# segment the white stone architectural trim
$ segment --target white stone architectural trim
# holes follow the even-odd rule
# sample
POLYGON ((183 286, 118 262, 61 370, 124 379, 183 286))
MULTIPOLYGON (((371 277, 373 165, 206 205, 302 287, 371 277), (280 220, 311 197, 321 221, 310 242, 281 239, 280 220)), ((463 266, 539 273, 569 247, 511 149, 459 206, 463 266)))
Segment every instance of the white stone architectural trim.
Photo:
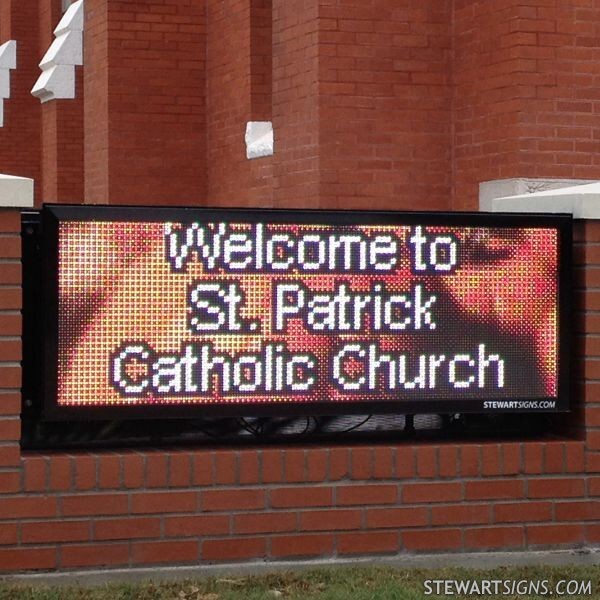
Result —
POLYGON ((62 0, 62 11, 63 13, 67 11, 69 7, 73 2, 73 0, 62 0))
POLYGON ((0 207, 17 207, 26 208, 33 207, 34 197, 34 180, 29 178, 21 177, 10 175, 0 174, 0 207))
POLYGON ((274 138, 272 122, 268 121, 249 121, 246 126, 245 140, 246 146, 246 155, 248 159, 252 159, 274 155, 274 138))
POLYGON ((76 2, 72 2, 65 12, 54 31, 55 36, 58 36, 67 31, 78 31, 82 32, 84 28, 84 13, 83 0, 77 0, 76 2))
POLYGON ((3 108, 4 100, 10 98, 10 71, 16 69, 17 42, 14 40, 9 40, 0 46, 0 127, 4 127, 4 112, 3 108))
POLYGON ((36 97, 43 103, 55 99, 75 99, 75 66, 83 65, 83 37, 84 15, 84 0, 78 0, 69 6, 54 31, 55 39, 40 62, 41 74, 31 92, 36 97))
POLYGON ((493 212, 544 213, 563 213, 572 214, 575 219, 600 219, 600 182, 596 181, 592 183, 588 182, 584 184, 572 185, 555 189, 495 198, 486 203, 486 210, 493 212))
POLYGON ((592 183, 595 180, 589 180, 552 178, 510 178, 483 182, 479 184, 479 207, 481 211, 493 211, 492 204, 495 199, 508 196, 525 195, 538 192, 592 183))

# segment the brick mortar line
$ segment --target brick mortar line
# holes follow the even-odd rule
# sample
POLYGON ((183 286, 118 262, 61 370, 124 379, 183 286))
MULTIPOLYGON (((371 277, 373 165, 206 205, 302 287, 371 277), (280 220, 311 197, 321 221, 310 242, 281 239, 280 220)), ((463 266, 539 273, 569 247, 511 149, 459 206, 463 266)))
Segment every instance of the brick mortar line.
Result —
MULTIPOLYGON (((463 495, 455 500, 443 500, 435 503, 430 500, 416 501, 403 501, 401 497, 394 501, 376 504, 353 503, 347 504, 339 504, 333 503, 314 505, 293 505, 270 508, 265 505, 255 508, 242 506, 235 508, 225 508, 221 510, 210 510, 199 508, 188 510, 176 510, 171 512, 160 509, 156 511, 133 512, 128 504, 127 512, 121 512, 97 515, 97 517, 107 519, 116 518, 120 516, 141 517, 149 515, 208 515, 237 514, 256 514, 260 512, 285 512, 293 509, 308 512, 320 511, 329 509, 350 510, 361 508, 373 509, 427 507, 449 507, 490 503, 497 504, 520 504, 526 501, 553 502, 582 502, 595 497, 589 494, 589 479, 599 479, 600 475, 593 475, 577 478, 585 483, 583 493, 570 496, 530 496, 527 492, 521 496, 499 497, 467 498, 463 495)), ((28 492, 27 498, 45 498, 57 500, 57 513, 53 516, 25 516, 19 518, 26 519, 46 519, 69 518, 74 519, 95 516, 83 514, 64 514, 64 500, 74 498, 90 498, 96 495, 83 493, 77 494, 45 493, 34 493, 28 492)), ((146 496, 143 492, 131 494, 127 492, 114 491, 97 495, 104 496, 126 496, 132 500, 134 495, 139 497, 146 496)), ((0 495, 0 500, 18 500, 24 498, 21 492, 0 495)), ((190 491, 189 493, 201 495, 201 491, 190 491)))
MULTIPOLYGON (((331 480, 327 479, 309 480, 305 478, 292 481, 285 480, 265 482, 257 481, 253 483, 241 484, 235 479, 229 483, 216 483, 210 485, 210 489, 227 489, 232 486, 243 486, 243 490, 258 485, 276 486, 280 484, 287 484, 287 485, 312 483, 317 484, 323 481, 373 482, 390 481, 406 481, 435 482, 441 479, 445 481, 455 479, 475 479, 476 475, 468 476, 459 474, 460 466, 457 465, 456 474, 444 476, 419 476, 403 477, 392 474, 388 476, 364 479, 354 478, 348 475, 342 478, 331 480)), ((20 454, 23 461, 59 458, 68 458, 76 464, 80 459, 92 458, 96 466, 96 479, 98 479, 100 464, 105 456, 112 455, 92 454, 85 454, 79 455, 71 451, 46 453, 26 450, 20 454)), ((563 445, 563 451, 568 449, 567 445, 585 446, 585 439, 568 439, 566 440, 535 440, 524 442, 517 442, 521 447, 520 454, 524 455, 528 447, 532 449, 539 445, 541 450, 550 443, 554 447, 563 445)), ((142 487, 152 490, 165 489, 186 489, 190 484, 175 486, 150 486, 145 483, 142 487)), ((497 445, 499 450, 513 442, 498 442, 488 446, 475 445, 480 451, 497 445)), ((481 474, 486 478, 495 476, 499 477, 510 474, 501 469, 497 474, 481 474)), ((586 404, 581 408, 598 408, 600 403, 595 402, 586 404)), ((521 455, 520 468, 516 473, 511 469, 511 473, 517 474, 524 473, 522 469, 524 460, 521 455)), ((7 415, 7 419, 14 420, 19 420, 21 415, 15 414, 7 415)), ((127 454, 115 454, 116 458, 121 459, 126 458, 127 454)), ((457 443, 457 449, 465 446, 468 442, 457 443)), ((586 429, 595 429, 599 426, 587 426, 586 429)), ((118 488, 111 488, 118 489, 125 486, 121 481, 118 488)), ((93 489, 111 489, 97 487, 93 489)), ((480 463, 478 471, 482 471, 480 463)), ((413 473, 417 472, 414 465, 413 473)), ((201 483, 198 487, 203 487, 201 483)))
MULTIPOLYGON (((65 489, 83 492, 114 490, 131 491, 139 489, 146 489, 151 492, 185 490, 195 488, 219 491, 236 490, 249 490, 256 486, 266 487, 270 489, 285 486, 290 487, 308 485, 315 486, 324 483, 339 485, 358 485, 362 482, 371 485, 383 485, 393 483, 447 483, 465 481, 483 481, 504 480, 508 477, 518 475, 543 477, 547 476, 570 477, 575 476, 584 471, 569 471, 567 464, 559 471, 554 470, 548 471, 543 470, 527 472, 522 467, 517 470, 499 470, 489 473, 482 473, 478 475, 462 475, 458 473, 446 476, 397 476, 392 474, 385 477, 367 478, 363 479, 347 477, 332 480, 324 479, 313 480, 303 479, 288 481, 258 481, 241 484, 237 482, 223 483, 194 484, 191 479, 188 483, 177 485, 164 484, 159 486, 135 485, 125 485, 121 480, 117 487, 104 487, 98 484, 100 461, 95 460, 95 486, 81 491, 74 486, 65 489)), ((21 454, 21 461, 46 460, 49 469, 53 458, 69 458, 77 470, 78 457, 70 455, 31 455, 21 454)), ((586 440, 575 440, 567 443, 575 444, 582 450, 586 450, 586 440)), ((6 419, 13 421, 19 420, 19 415, 11 415, 6 419)), ((563 446, 563 463, 565 463, 568 449, 563 446)), ((596 431, 599 426, 589 426, 587 430, 596 431)), ((5 440, 13 445, 19 440, 5 440)))
MULTIPOLYGON (((59 523, 95 523, 114 520, 127 521, 135 521, 139 518, 160 520, 161 518, 178 517, 188 518, 198 516, 198 513, 149 513, 151 514, 129 515, 118 514, 97 516, 92 515, 57 517, 36 517, 18 518, 14 517, 0 521, 1 523, 10 525, 15 523, 19 524, 42 523, 46 524, 59 523)), ((492 517, 488 521, 475 523, 457 521, 451 524, 455 526, 464 525, 475 526, 532 524, 545 523, 553 524, 558 523, 579 523, 579 519, 557 519, 553 510, 551 518, 541 520, 511 521, 499 521, 492 517)), ((284 514, 293 514, 299 516, 313 512, 322 512, 332 507, 321 507, 314 510, 287 509, 284 514)), ((234 516, 254 516, 264 514, 260 512, 229 514, 229 531, 220 535, 234 535, 231 529, 234 516)), ((404 525, 399 528, 407 527, 411 529, 419 527, 425 528, 432 527, 449 527, 447 523, 432 524, 429 518, 427 523, 416 525, 404 525)), ((593 517, 582 521, 585 523, 600 522, 600 517, 593 517)), ((589 498, 584 501, 574 502, 579 504, 588 503, 595 503, 594 499, 589 498)), ((354 529, 372 530, 360 521, 361 525, 354 529)), ((351 508, 349 510, 361 511, 359 510, 372 511, 372 508, 367 509, 351 508)), ((374 529, 389 529, 397 526, 390 525, 389 527, 379 527, 374 529)), ((161 532, 160 536, 172 538, 178 536, 170 536, 161 532)), ((441 508, 452 508, 458 505, 445 506, 441 508)), ((201 514, 206 517, 206 512, 201 514)), ((387 507, 392 509, 397 507, 387 507)))
MULTIPOLYGON (((198 490, 224 492, 231 491, 271 491, 275 489, 304 487, 309 488, 355 486, 381 487, 395 485, 415 484, 430 485, 442 485, 456 483, 482 482, 487 483, 539 479, 575 479, 581 475, 586 475, 585 471, 541 472, 512 472, 478 476, 474 475, 465 476, 457 475, 440 479, 439 477, 429 477, 425 478, 417 476, 402 478, 392 476, 382 479, 345 479, 312 481, 272 482, 267 483, 257 482, 241 485, 236 483, 212 485, 200 485, 186 484, 179 486, 149 487, 98 487, 93 489, 79 490, 72 488, 59 489, 55 491, 72 491, 80 495, 91 495, 98 494, 103 495, 112 491, 136 494, 138 489, 143 489, 149 493, 177 493, 187 491, 198 490), (524 479, 514 479, 518 475, 524 479)), ((18 444, 18 440, 12 441, 0 441, 0 447, 11 447, 18 444)), ((596 454, 600 449, 592 449, 596 454)), ((51 459, 51 457, 40 457, 44 459, 51 459)), ((0 493, 0 498, 5 496, 0 493)))
MULTIPOLYGON (((183 491, 191 489, 204 489, 214 491, 250 490, 259 485, 266 486, 270 489, 281 487, 317 486, 324 483, 332 485, 350 485, 354 486, 365 485, 382 485, 400 483, 444 484, 461 481, 486 481, 505 480, 516 476, 535 477, 545 477, 549 476, 564 477, 574 477, 583 473, 583 469, 571 468, 567 467, 557 468, 490 470, 481 474, 467 475, 456 474, 444 476, 426 477, 418 476, 396 476, 392 475, 368 479, 346 479, 292 480, 263 482, 256 480, 241 484, 234 482, 223 484, 185 482, 177 485, 146 486, 142 485, 104 485, 96 480, 96 485, 80 487, 72 484, 67 487, 57 487, 56 491, 72 490, 78 492, 90 492, 103 493, 109 490, 134 491, 144 489, 150 492, 163 492, 183 491)), ((19 439, 0 440, 0 445, 18 445, 19 439)), ((583 451, 597 453, 600 448, 588 447, 582 447, 583 451)), ((599 426, 590 427, 590 432, 597 433, 599 426)), ((17 421, 19 417, 10 420, 17 421)))
MULTIPOLYGON (((514 523, 498 522, 471 524, 458 523, 435 525, 427 525, 379 528, 323 529, 306 530, 292 529, 281 531, 260 531, 248 533, 215 534, 205 535, 201 533, 186 537, 179 536, 132 538, 87 539, 47 542, 20 542, 16 545, 7 545, 6 548, 28 548, 32 550, 39 548, 59 548, 72 546, 87 545, 92 546, 98 544, 111 545, 128 543, 132 544, 189 541, 196 539, 200 540, 225 541, 233 536, 237 539, 252 539, 257 537, 282 538, 296 534, 300 536, 327 535, 342 535, 348 533, 374 533, 396 532, 400 534, 406 531, 413 532, 427 532, 431 530, 461 530, 478 531, 490 529, 498 530, 520 528, 525 532, 532 527, 548 527, 564 525, 572 525, 583 528, 587 526, 600 524, 600 519, 587 520, 582 523, 567 521, 541 521, 514 523)), ((530 546, 531 542, 525 541, 524 546, 530 546)), ((554 547, 554 543, 543 544, 554 547)), ((463 542, 460 547, 468 547, 463 542)), ((572 542, 562 542, 567 544, 572 542)))
MULTIPOLYGON (((96 515, 79 514, 63 515, 64 510, 60 510, 52 516, 40 515, 7 518, 0 521, 23 520, 50 520, 63 519, 80 520, 90 518, 109 520, 122 517, 137 518, 154 515, 161 516, 218 516, 236 514, 256 514, 267 512, 272 513, 296 511, 309 512, 319 512, 333 509, 346 510, 404 508, 408 509, 425 507, 448 508, 460 506, 483 505, 490 502, 492 506, 500 504, 511 504, 516 506, 528 501, 556 504, 573 503, 583 503, 597 497, 589 495, 589 489, 582 493, 571 496, 540 496, 532 497, 525 495, 521 497, 468 499, 462 498, 456 500, 403 502, 400 498, 396 501, 377 504, 341 504, 295 505, 277 507, 268 509, 264 507, 253 508, 249 507, 229 508, 221 510, 201 510, 201 509, 169 511, 159 510, 155 512, 123 512, 96 515)), ((27 497, 64 499, 61 495, 47 494, 31 494, 27 497)), ((8 494, 0 496, 0 499, 15 500, 22 499, 22 494, 8 494)), ((590 477, 598 479, 598 475, 590 477)), ((76 497, 86 497, 82 494, 76 497)))
MULTIPOLYGON (((276 537, 283 537, 292 533, 308 535, 317 535, 321 533, 356 532, 379 532, 404 530, 415 531, 428 531, 433 528, 437 530, 444 529, 455 529, 467 527, 472 530, 503 529, 519 527, 538 527, 564 525, 572 524, 576 526, 595 525, 600 523, 600 519, 589 519, 581 523, 574 521, 558 521, 548 520, 517 522, 496 521, 492 520, 485 523, 447 523, 434 525, 426 524, 413 525, 368 528, 362 527, 356 527, 345 529, 289 529, 277 531, 268 530, 251 532, 240 532, 216 534, 212 533, 208 535, 201 533, 185 536, 180 534, 171 536, 160 537, 120 538, 108 538, 102 539, 94 538, 79 540, 66 540, 22 542, 16 545, 29 546, 35 545, 44 546, 69 545, 77 545, 84 542, 115 543, 130 541, 168 541, 187 540, 196 538, 222 540, 233 535, 237 537, 253 537, 266 534, 276 537)), ((19 524, 19 522, 12 522, 8 524, 19 524)))

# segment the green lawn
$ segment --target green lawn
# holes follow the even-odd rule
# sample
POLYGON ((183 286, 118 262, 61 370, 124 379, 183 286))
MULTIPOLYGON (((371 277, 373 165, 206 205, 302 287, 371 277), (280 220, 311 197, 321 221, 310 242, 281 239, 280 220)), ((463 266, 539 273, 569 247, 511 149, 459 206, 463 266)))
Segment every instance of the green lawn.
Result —
MULTIPOLYGON (((269 600, 275 598, 295 600, 340 600, 415 599, 441 597, 462 598, 591 598, 600 599, 600 566, 548 568, 538 567, 520 568, 507 568, 488 570, 460 569, 416 570, 412 569, 332 567, 305 571, 243 577, 214 577, 186 581, 134 584, 115 584, 98 587, 53 587, 45 585, 16 585, 6 582, 0 583, 0 600, 245 600, 269 600), (425 592, 435 590, 435 580, 459 581, 471 587, 472 594, 433 595, 425 592), (558 582, 573 581, 584 582, 584 594, 568 595, 565 582, 557 587, 558 582), (520 594, 516 588, 513 595, 510 585, 539 586, 542 593, 520 594), (484 588, 486 579, 489 586, 499 586, 500 594, 488 593, 484 588)), ((569 583, 574 588, 577 584, 569 583)))

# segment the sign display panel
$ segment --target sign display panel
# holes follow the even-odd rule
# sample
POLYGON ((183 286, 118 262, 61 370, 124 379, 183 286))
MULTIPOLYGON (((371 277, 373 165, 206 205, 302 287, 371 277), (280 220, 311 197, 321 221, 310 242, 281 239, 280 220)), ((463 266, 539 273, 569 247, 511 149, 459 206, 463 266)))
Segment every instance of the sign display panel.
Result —
POLYGON ((45 334, 45 413, 56 416, 105 414, 142 417, 191 412, 212 415, 366 412, 535 410, 550 411, 567 409, 566 366, 561 346, 565 338, 565 259, 570 222, 566 217, 498 217, 466 214, 360 213, 85 207, 45 207, 43 222, 47 270, 45 334))

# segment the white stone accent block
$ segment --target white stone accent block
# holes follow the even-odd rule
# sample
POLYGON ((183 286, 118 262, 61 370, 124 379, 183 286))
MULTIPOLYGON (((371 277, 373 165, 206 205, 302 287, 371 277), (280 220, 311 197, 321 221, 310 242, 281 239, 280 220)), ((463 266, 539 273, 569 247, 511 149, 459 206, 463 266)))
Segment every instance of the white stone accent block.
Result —
POLYGON ((56 37, 40 62, 41 74, 31 91, 32 95, 40 99, 41 103, 56 99, 75 99, 75 66, 83 64, 83 42, 84 8, 83 0, 79 0, 69 6, 59 23, 54 32, 56 37))
POLYGON ((567 213, 578 219, 600 219, 600 182, 590 183, 548 190, 493 199, 489 210, 496 212, 541 213, 567 213))
POLYGON ((17 63, 16 65, 17 42, 14 40, 9 40, 0 46, 0 69, 16 69, 17 63))
POLYGON ((19 207, 28 208, 33 206, 34 194, 34 180, 29 178, 21 177, 10 175, 0 174, 0 207, 19 207))
POLYGON ((1 45, 0 46, 0 127, 4 127, 3 100, 4 99, 10 98, 10 70, 16 69, 16 60, 17 42, 14 40, 10 40, 1 45))
POLYGON ((0 98, 10 98, 10 70, 6 69, 0 69, 0 98))
POLYGON ((526 196, 532 193, 562 188, 592 183, 594 180, 567 179, 557 178, 552 179, 548 178, 513 178, 488 181, 479 184, 479 209, 482 211, 493 211, 493 201, 498 198, 511 196, 522 195, 526 196))
POLYGON ((54 31, 54 35, 58 37, 66 31, 83 31, 84 27, 84 11, 83 0, 79 0, 68 7, 54 31))
POLYGON ((63 99, 75 97, 75 72, 73 66, 69 65, 57 65, 43 71, 31 92, 35 97, 39 98, 42 103, 55 99, 61 98, 63 99))
POLYGON ((55 39, 39 64, 43 71, 51 67, 59 65, 82 65, 83 61, 83 36, 81 31, 68 31, 55 39))
POLYGON ((247 123, 245 136, 246 150, 246 155, 248 159, 252 159, 274 155, 274 136, 272 122, 268 121, 264 121, 254 122, 252 121, 247 123))

